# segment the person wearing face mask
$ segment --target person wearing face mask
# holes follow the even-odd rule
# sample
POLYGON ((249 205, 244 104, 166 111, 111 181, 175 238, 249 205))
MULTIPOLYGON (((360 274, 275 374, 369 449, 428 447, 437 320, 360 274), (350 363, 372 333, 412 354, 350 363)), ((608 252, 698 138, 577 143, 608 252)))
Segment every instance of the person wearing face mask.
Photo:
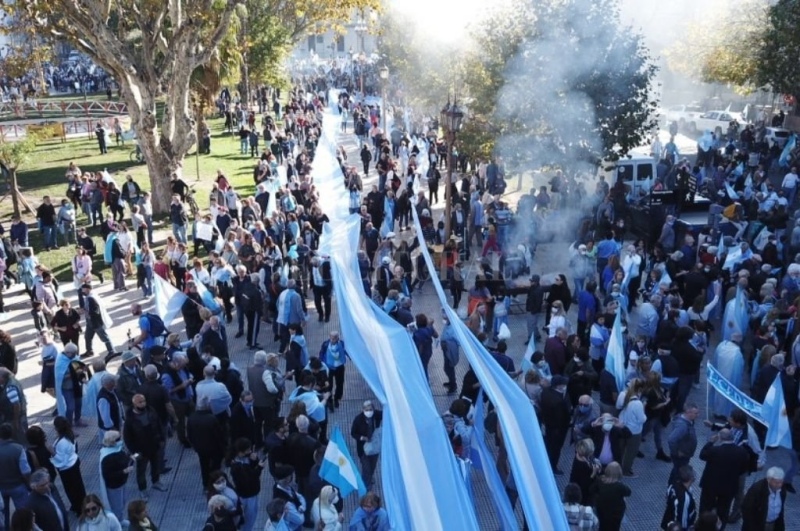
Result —
POLYGON ((112 514, 119 519, 124 519, 126 514, 125 509, 125 487, 129 473, 134 470, 133 461, 125 450, 121 435, 118 431, 112 430, 106 432, 103 438, 103 446, 100 451, 99 463, 100 473, 100 495, 107 514, 112 514))
POLYGON ((590 436, 594 444, 594 456, 599 460, 602 467, 606 466, 612 462, 618 462, 622 459, 625 441, 630 433, 621 421, 609 413, 605 413, 592 422, 589 430, 590 436))
POLYGON ((343 528, 344 514, 338 512, 335 505, 340 499, 338 489, 332 486, 323 487, 319 497, 312 503, 311 514, 316 529, 322 531, 341 531, 343 528))
POLYGON ((361 499, 358 507, 354 513, 349 523, 349 531, 389 531, 391 528, 389 523, 388 514, 385 509, 381 507, 381 498, 376 494, 372 492, 367 492, 361 499))
POLYGON ((246 438, 251 441, 257 440, 258 435, 254 405, 254 400, 253 393, 248 390, 240 392, 239 400, 231 409, 229 428, 230 441, 234 443, 241 438, 246 438))
POLYGON ((220 495, 225 497, 230 502, 227 509, 238 527, 241 524, 243 511, 241 502, 237 493, 228 479, 225 473, 221 470, 213 470, 209 476, 209 481, 212 487, 211 495, 220 495))
POLYGON ((303 495, 298 492, 294 479, 295 471, 293 467, 289 465, 281 465, 275 471, 274 476, 276 481, 273 487, 273 500, 280 499, 285 501, 283 516, 284 523, 289 531, 297 531, 303 527, 304 519, 304 514, 306 510, 306 501, 303 495))
POLYGON ((626 369, 626 381, 636 377, 637 371, 638 360, 645 356, 652 357, 652 353, 649 348, 647 342, 647 338, 644 336, 638 336, 634 345, 629 354, 626 369))
POLYGON ((539 351, 535 351, 531 356, 531 362, 535 371, 537 372, 544 383, 549 384, 553 376, 550 366, 545 357, 543 352, 539 351))
POLYGON ((203 531, 237 531, 237 526, 233 514, 235 507, 229 498, 220 494, 215 494, 208 500, 208 508, 209 516, 206 521, 203 531))
POLYGON ((571 441, 573 444, 577 441, 590 436, 591 425, 597 417, 594 407, 594 403, 592 397, 587 394, 579 396, 577 407, 573 410, 572 421, 572 434, 571 441))
POLYGON ((379 455, 378 451, 380 444, 380 429, 382 421, 383 412, 375 409, 371 400, 366 400, 362 406, 362 412, 357 415, 353 420, 351 427, 351 436, 356 440, 357 446, 357 454, 360 460, 362 477, 368 490, 372 486, 379 455))

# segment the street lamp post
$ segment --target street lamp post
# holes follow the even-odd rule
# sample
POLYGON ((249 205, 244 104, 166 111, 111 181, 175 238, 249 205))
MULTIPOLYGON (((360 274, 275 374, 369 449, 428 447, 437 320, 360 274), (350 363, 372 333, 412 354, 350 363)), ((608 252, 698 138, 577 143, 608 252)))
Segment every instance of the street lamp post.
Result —
POLYGON ((387 105, 386 100, 386 87, 389 75, 389 71, 386 66, 382 66, 379 71, 379 75, 382 81, 382 101, 381 110, 384 134, 387 135, 386 109, 387 105))
MULTIPOLYGON (((445 228, 444 241, 445 247, 449 240, 451 231, 452 208, 453 202, 451 197, 453 169, 454 165, 453 154, 453 148, 456 138, 457 133, 461 127, 464 115, 463 111, 455 99, 451 106, 449 99, 446 105, 440 112, 440 124, 444 131, 447 148, 447 175, 445 193, 445 228)), ((446 280, 446 266, 447 260, 446 253, 443 251, 441 259, 441 278, 446 280)))

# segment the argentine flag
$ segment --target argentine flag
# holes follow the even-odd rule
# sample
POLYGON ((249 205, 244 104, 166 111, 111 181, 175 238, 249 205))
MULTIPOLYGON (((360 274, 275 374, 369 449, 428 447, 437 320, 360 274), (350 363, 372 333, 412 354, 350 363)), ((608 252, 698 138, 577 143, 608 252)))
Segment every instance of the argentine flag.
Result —
POLYGON ((761 413, 763 417, 768 423, 768 429, 764 446, 772 448, 777 447, 782 447, 792 450, 792 440, 789 421, 782 386, 781 375, 778 374, 772 384, 765 398, 762 408, 761 413))
POLYGON ((186 295, 178 290, 168 282, 158 275, 153 275, 154 283, 155 309, 157 315, 162 319, 166 327, 169 327, 171 323, 180 312, 183 304, 187 299, 186 295))
POLYGON ((321 478, 339 489, 341 496, 345 497, 357 490, 360 496, 366 495, 366 488, 353 460, 338 426, 334 428, 327 446, 319 473, 321 478))
POLYGON ((622 334, 622 329, 620 307, 618 306, 608 346, 605 362, 605 369, 614 376, 618 390, 620 392, 626 388, 626 380, 624 342, 622 334))
POLYGON ((208 309, 215 315, 222 313, 223 309, 220 303, 215 299, 213 294, 205 287, 202 282, 195 282, 196 287, 204 306, 208 309))

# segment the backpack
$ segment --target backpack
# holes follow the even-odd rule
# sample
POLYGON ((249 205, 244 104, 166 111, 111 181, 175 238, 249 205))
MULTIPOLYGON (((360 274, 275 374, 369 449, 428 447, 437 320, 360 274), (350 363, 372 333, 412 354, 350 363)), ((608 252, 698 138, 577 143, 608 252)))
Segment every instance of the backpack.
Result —
POLYGON ((149 324, 149 329, 150 334, 153 338, 165 336, 167 334, 167 330, 165 325, 162 319, 157 315, 148 313, 144 315, 147 319, 149 324))

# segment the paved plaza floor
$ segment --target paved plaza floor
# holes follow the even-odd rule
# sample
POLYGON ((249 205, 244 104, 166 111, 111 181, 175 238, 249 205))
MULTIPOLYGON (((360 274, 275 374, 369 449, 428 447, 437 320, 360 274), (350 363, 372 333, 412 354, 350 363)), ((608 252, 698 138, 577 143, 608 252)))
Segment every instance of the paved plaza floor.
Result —
MULTIPOLYGON (((196 454, 191 450, 186 450, 173 438, 167 443, 166 458, 173 470, 161 479, 167 487, 167 492, 150 491, 149 514, 162 530, 200 530, 207 515, 196 454)), ((52 438, 52 412, 55 400, 40 392, 39 350, 34 346, 35 332, 30 317, 28 300, 20 285, 15 285, 5 294, 8 312, 6 320, 0 327, 12 335, 20 360, 19 378, 26 391, 30 424, 41 424, 52 438)), ((654 459, 655 451, 651 436, 641 446, 646 458, 637 460, 633 468, 639 477, 624 480, 634 491, 627 504, 627 513, 623 530, 657 530, 663 513, 666 481, 671 465, 654 459)), ((128 285, 131 291, 115 294, 109 281, 94 290, 105 302, 115 322, 110 334, 114 344, 121 347, 126 342, 128 331, 135 335, 138 331, 129 310, 131 302, 143 302, 146 311, 152 308, 152 300, 144 300, 132 281, 128 285)), ((362 401, 374 397, 355 367, 350 361, 346 370, 344 398, 339 408, 330 415, 329 430, 338 425, 346 435, 351 453, 355 455, 355 445, 348 435, 352 419, 359 413, 362 401)), ((88 492, 97 492, 99 446, 94 419, 87 419, 91 426, 77 429, 82 471, 88 492)), ((539 245, 532 273, 567 272, 567 242, 539 245)), ((306 335, 310 351, 314 354, 331 330, 337 330, 340 301, 334 300, 334 313, 329 323, 318 322, 312 299, 308 300, 309 324, 306 335)), ((474 493, 482 530, 495 530, 499 526, 488 490, 479 474, 473 474, 474 493)), ((430 385, 437 407, 444 413, 454 397, 446 395, 442 354, 436 349, 430 367, 430 385)), ((441 331, 441 307, 429 282, 414 294, 413 313, 422 312, 436 319, 436 327, 441 331)), ((508 352, 518 365, 525 350, 525 315, 510 315, 509 324, 512 333, 508 352)), ((246 348, 244 338, 234 339, 236 323, 228 326, 231 359, 241 369, 252 363, 252 352, 246 348)), ((790 494, 787 499, 787 530, 800 530, 800 497, 790 494)), ((264 472, 257 529, 262 529, 266 521, 266 505, 270 498, 272 479, 264 472)), ((560 467, 567 475, 556 478, 560 489, 566 485, 574 450, 567 444, 562 453, 560 467)), ((349 154, 350 163, 360 165, 355 137, 343 134, 340 139, 349 154)), ((705 380, 703 376, 701 385, 692 391, 690 399, 701 405, 701 419, 705 417, 705 380)), ((768 465, 789 465, 786 450, 768 451, 768 465)), ((270 326, 262 326, 260 343, 268 351, 276 349, 270 326)), ((356 496, 352 495, 345 500, 345 515, 348 520, 356 507, 356 496)), ((130 476, 127 488, 127 501, 138 497, 134 478, 130 476)), ((704 444, 711 432, 698 422, 699 444, 704 444)), ((467 368, 463 355, 456 371, 460 383, 467 368)), ((703 462, 695 458, 691 462, 700 477, 703 462)), ((365 190, 378 179, 372 171, 365 183, 365 190)), ((182 321, 176 320, 170 328, 174 331, 183 331, 182 321)), ((74 290, 70 285, 65 294, 76 303, 74 290)), ((110 370, 115 373, 120 363, 118 359, 111 363, 110 370)), ((692 489, 699 503, 699 480, 692 489)), ((95 351, 104 353, 99 341, 95 339, 95 351)), ((747 484, 764 476, 761 472, 753 475, 747 484)), ((411 232, 400 232, 399 237, 411 238, 411 232)), ((569 313, 574 324, 577 307, 569 313)), ((727 527, 734 531, 740 529, 740 524, 727 527)), ((521 523, 522 515, 518 505, 517 513, 521 523)), ((517 193, 510 193, 512 203, 517 193)), ((486 439, 493 448, 491 436, 486 439)))

